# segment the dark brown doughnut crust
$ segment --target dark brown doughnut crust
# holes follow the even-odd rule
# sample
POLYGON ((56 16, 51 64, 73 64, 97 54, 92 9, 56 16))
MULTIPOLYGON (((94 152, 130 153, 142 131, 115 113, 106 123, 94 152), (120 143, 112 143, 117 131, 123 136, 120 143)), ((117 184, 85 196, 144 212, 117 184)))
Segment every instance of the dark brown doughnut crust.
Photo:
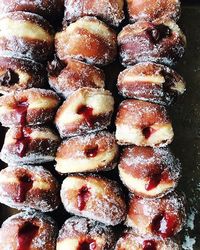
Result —
POLYGON ((146 62, 146 61, 158 63, 171 66, 175 64, 183 55, 185 50, 186 43, 186 39, 184 35, 178 26, 174 21, 170 20, 156 20, 152 22, 149 22, 141 20, 131 25, 125 26, 118 36, 118 41, 120 57, 122 62, 123 66, 133 65, 139 62, 146 62))
POLYGON ((119 144, 124 145, 129 145, 133 144, 139 146, 163 147, 171 143, 173 139, 174 135, 172 125, 169 119, 166 108, 160 105, 138 100, 125 100, 120 104, 116 119, 116 138, 119 144))
POLYGON ((1 0, 0 3, 0 13, 16 12, 18 11, 29 12, 37 14, 43 17, 53 24, 53 22, 57 21, 61 17, 63 8, 63 0, 42 0, 38 1, 28 0, 24 1, 20 0, 1 0))
POLYGON ((55 157, 56 151, 60 143, 60 139, 56 133, 50 129, 46 127, 11 127, 7 132, 5 137, 4 144, 1 151, 1 160, 7 163, 18 164, 36 164, 53 161, 55 157))
POLYGON ((185 220, 186 215, 185 208, 185 201, 184 197, 175 193, 171 194, 160 199, 150 199, 140 198, 136 196, 132 195, 130 197, 128 215, 127 214, 126 224, 128 227, 132 227, 138 234, 143 235, 151 235, 158 236, 164 238, 172 237, 182 230, 185 220))
POLYGON ((19 213, 8 218, 2 225, 0 229, 0 249, 25 250, 25 249, 42 250, 55 250, 57 233, 58 232, 57 227, 53 219, 41 213, 31 212, 22 212, 24 213, 19 213))
POLYGON ((181 247, 176 240, 168 238, 167 239, 163 239, 158 237, 146 236, 137 235, 133 230, 129 229, 130 230, 125 230, 125 231, 121 237, 119 239, 115 248, 115 250, 181 250, 181 247))
POLYGON ((0 202, 10 207, 23 210, 28 209, 34 209, 39 210, 43 212, 49 212, 54 210, 58 207, 60 203, 59 194, 59 185, 56 179, 52 175, 51 173, 40 166, 10 166, 0 171, 0 202))
POLYGON ((2 51, 2 53, 0 53, 0 94, 5 94, 15 92, 13 91, 28 89, 34 87, 38 88, 43 87, 47 84, 47 73, 45 68, 43 65, 36 62, 35 61, 23 58, 15 57, 11 52, 10 54, 5 56, 2 51))
POLYGON ((94 17, 88 17, 88 16, 79 19, 75 22, 71 24, 60 32, 56 34, 55 39, 55 43, 56 51, 58 55, 59 59, 67 63, 68 58, 73 58, 79 60, 84 61, 90 64, 101 65, 106 65, 114 61, 117 54, 117 42, 116 33, 105 24, 101 21, 94 17))
POLYGON ((174 157, 169 148, 161 148, 143 147, 139 147, 135 146, 125 148, 122 153, 119 164, 119 171, 120 177, 125 186, 129 187, 129 190, 139 196, 146 197, 160 197, 173 190, 174 190, 178 183, 180 176, 180 164, 179 160, 174 157))
POLYGON ((57 93, 65 98, 69 97, 72 93, 79 89, 83 87, 100 88, 104 88, 105 84, 105 77, 103 71, 96 67, 77 60, 71 59, 70 58, 67 60, 67 64, 62 63, 56 56, 53 61, 49 64, 49 83, 50 85, 57 93))
POLYGON ((53 29, 49 23, 43 18, 39 15, 27 12, 23 12, 19 11, 20 12, 15 12, 4 14, 6 15, 1 15, 0 20, 0 51, 10 51, 14 53, 19 56, 27 58, 38 61, 46 61, 51 55, 53 51, 54 35, 53 29))
POLYGON ((176 21, 179 19, 181 11, 181 4, 180 0, 131 0, 127 0, 128 7, 129 17, 130 22, 133 22, 144 19, 142 20, 152 21, 156 19, 165 18, 171 19, 176 21))
POLYGON ((80 18, 80 17, 87 16, 95 16, 106 22, 110 25, 115 26, 119 26, 122 21, 124 18, 124 14, 123 10, 124 4, 124 0, 100 0, 102 1, 94 0, 65 0, 65 14, 64 21, 67 22, 73 22, 80 18))
POLYGON ((115 236, 112 228, 98 222, 81 217, 74 216, 66 220, 59 233, 57 241, 57 245, 56 250, 64 250, 68 249, 73 250, 95 250, 99 249, 108 250, 114 250, 115 240, 115 236))
POLYGON ((114 100, 110 91, 105 90, 101 89, 87 88, 86 87, 78 90, 73 93, 62 105, 58 110, 55 119, 55 123, 62 138, 89 133, 105 129, 110 125, 112 115, 114 108, 114 100))
POLYGON ((110 133, 105 131, 101 131, 103 132, 94 133, 81 136, 73 137, 63 142, 57 151, 56 158, 56 164, 55 168, 58 172, 63 173, 89 172, 107 171, 115 168, 117 163, 118 155, 118 147, 114 136, 110 133))
POLYGON ((151 102, 156 103, 163 105, 169 105, 180 95, 184 93, 185 89, 185 82, 183 78, 173 70, 168 67, 162 65, 149 62, 145 62, 143 63, 139 63, 133 66, 126 69, 119 74, 117 86, 120 93, 123 97, 128 98, 132 98, 151 102))
POLYGON ((8 127, 22 125, 35 125, 44 124, 53 121, 55 114, 59 104, 59 98, 56 93, 50 90, 34 88, 25 90, 19 91, 0 97, 0 121, 3 126, 8 127))
POLYGON ((68 176, 63 182, 61 189, 61 199, 66 210, 70 213, 81 216, 98 221, 105 224, 114 226, 121 223, 125 219, 126 215, 126 206, 124 198, 121 190, 118 183, 112 180, 95 175, 75 175, 71 176, 68 176))

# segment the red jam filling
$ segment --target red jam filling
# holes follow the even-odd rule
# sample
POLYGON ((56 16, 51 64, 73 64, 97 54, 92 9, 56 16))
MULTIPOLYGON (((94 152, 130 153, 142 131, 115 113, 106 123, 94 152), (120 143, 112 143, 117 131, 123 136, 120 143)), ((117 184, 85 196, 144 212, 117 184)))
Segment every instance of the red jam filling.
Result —
POLYGON ((155 25, 154 27, 147 29, 147 34, 150 38, 153 43, 157 43, 171 34, 171 30, 168 26, 161 24, 159 25, 155 25))
POLYGON ((39 228, 38 226, 31 224, 33 223, 27 222, 26 222, 23 227, 19 230, 18 235, 18 245, 17 250, 29 250, 31 246, 32 240, 34 239, 38 232, 39 228))
POLYGON ((157 245, 155 241, 153 240, 145 240, 143 243, 143 250, 156 250, 157 249, 157 245))
POLYGON ((87 202, 90 196, 90 192, 87 186, 83 186, 79 191, 78 196, 78 208, 81 212, 85 207, 87 202))
POLYGON ((19 76, 16 72, 11 69, 8 69, 4 74, 0 76, 0 85, 4 86, 8 86, 8 87, 15 84, 19 82, 19 76))
POLYGON ((14 108, 16 112, 16 117, 19 124, 22 125, 22 126, 26 124, 26 122, 27 110, 29 105, 27 101, 28 100, 25 100, 21 102, 17 102, 14 107, 14 108))
POLYGON ((147 127, 143 129, 142 132, 146 140, 147 139, 156 131, 156 130, 151 127, 147 127))
POLYGON ((78 108, 77 113, 77 114, 82 115, 84 118, 86 122, 89 127, 93 127, 94 126, 93 113, 93 108, 89 107, 86 106, 86 105, 82 105, 78 108))
POLYGON ((162 179, 162 173, 159 173, 155 174, 149 177, 149 180, 145 187, 145 188, 147 191, 151 191, 152 190, 158 186, 162 179))
POLYGON ((87 239, 79 243, 78 249, 76 250, 96 250, 96 242, 94 240, 90 239, 87 239))
POLYGON ((16 199, 14 200, 17 202, 21 203, 25 201, 26 200, 26 196, 27 192, 31 189, 33 185, 33 181, 31 177, 32 176, 25 175, 23 176, 22 176, 18 178, 20 183, 19 182, 19 186, 16 199))
POLYGON ((25 156, 26 152, 27 153, 29 145, 31 141, 30 132, 31 134, 31 129, 27 128, 21 128, 18 134, 17 133, 15 140, 16 138, 16 150, 17 154, 21 157, 25 156))
POLYGON ((87 146, 84 151, 84 155, 85 154, 87 158, 92 158, 97 156, 98 152, 98 145, 94 145, 96 146, 87 146))

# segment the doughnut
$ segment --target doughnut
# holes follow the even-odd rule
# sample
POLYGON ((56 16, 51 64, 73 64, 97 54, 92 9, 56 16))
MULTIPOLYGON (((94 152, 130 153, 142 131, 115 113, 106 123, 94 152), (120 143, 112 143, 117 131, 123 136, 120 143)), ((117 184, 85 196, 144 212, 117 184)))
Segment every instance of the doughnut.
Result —
POLYGON ((126 225, 134 229, 134 231, 141 235, 151 235, 158 236, 164 238, 172 237, 180 232, 185 222, 185 213, 184 200, 183 196, 180 196, 175 193, 171 194, 160 199, 150 199, 140 198, 136 196, 131 195, 129 203, 128 213, 126 221, 126 225))
POLYGON ((32 88, 25 90, 19 91, 0 97, 0 121, 3 126, 8 127, 22 125, 35 125, 47 123, 52 121, 53 119, 59 104, 59 98, 53 91, 44 89, 32 88))
POLYGON ((165 146, 171 143, 174 135, 172 125, 167 114, 165 107, 157 104, 150 103, 143 101, 130 99, 132 100, 125 100, 120 104, 116 119, 116 138, 119 144, 123 145, 127 145, 134 144, 138 146, 142 146, 161 147, 165 146))
POLYGON ((56 160, 56 165, 55 167, 57 171, 63 174, 67 173, 86 172, 94 172, 111 170, 116 167, 118 156, 118 147, 114 136, 108 132, 104 131, 103 132, 99 132, 91 134, 87 134, 82 136, 73 137, 69 139, 64 141, 58 149, 55 160, 56 160))
POLYGON ((43 17, 52 23, 58 20, 62 15, 63 4, 63 0, 42 0, 38 1, 28 0, 24 1, 20 0, 1 0, 0 3, 0 13, 16 12, 18 11, 29 12, 37 14, 43 17))
POLYGON ((47 81, 47 73, 45 67, 41 64, 35 62, 35 61, 23 58, 18 58, 11 54, 6 56, 4 56, 0 54, 0 94, 5 94, 15 92, 13 91, 28 89, 34 87, 38 88, 43 87, 46 85, 47 81))
POLYGON ((180 29, 176 23, 171 20, 157 20, 150 22, 141 20, 133 24, 125 26, 118 36, 118 40, 119 52, 121 61, 124 66, 133 65, 139 62, 144 62, 148 61, 162 64, 170 66, 174 65, 183 55, 185 50, 186 42, 185 36, 180 29))
POLYGON ((54 221, 49 217, 41 213, 31 212, 22 212, 8 218, 7 220, 3 222, 2 226, 0 229, 0 249, 25 250, 31 249, 38 250, 55 250, 56 244, 57 231, 57 227, 54 221))
POLYGON ((0 171, 0 201, 1 203, 13 208, 25 210, 26 209, 34 209, 39 210, 43 212, 47 212, 55 210, 59 205, 60 201, 59 196, 59 184, 49 171, 40 166, 10 166, 0 171))
POLYGON ((111 92, 102 89, 86 88, 86 87, 78 90, 73 93, 62 105, 58 110, 55 119, 55 123, 60 134, 61 138, 74 136, 101 130, 105 129, 109 125, 110 125, 112 114, 114 110, 114 100, 112 96, 111 92))
POLYGON ((133 230, 129 229, 130 230, 125 230, 125 231, 121 237, 119 239, 116 245, 115 250, 162 250, 181 250, 181 248, 179 244, 173 239, 167 238, 168 239, 163 239, 159 237, 145 236, 137 235, 133 230))
POLYGON ((100 1, 96 0, 90 1, 92 0, 65 0, 65 11, 64 18, 65 22, 73 22, 80 18, 80 17, 87 16, 95 16, 106 22, 110 25, 118 27, 124 18, 124 14, 123 10, 124 4, 124 0, 102 0, 100 1))
POLYGON ((153 21, 156 19, 166 18, 169 19, 176 21, 179 19, 181 11, 181 5, 180 0, 127 0, 128 9, 129 17, 130 22, 134 22, 142 19, 148 21, 153 21))
POLYGON ((160 148, 142 147, 135 146, 131 147, 128 147, 124 149, 121 155, 119 166, 118 165, 120 177, 125 186, 127 186, 129 190, 139 196, 148 197, 160 197, 173 190, 174 190, 177 185, 180 178, 180 164, 179 160, 174 157, 169 149, 170 148, 160 148))
POLYGON ((53 29, 47 21, 39 15, 31 13, 18 11, 20 12, 14 12, 5 14, 0 16, 0 50, 3 51, 9 52, 9 51, 14 53, 18 56, 23 57, 42 62, 47 60, 51 55, 53 51, 54 44, 54 34, 53 29))
POLYGON ((120 94, 126 98, 132 98, 151 102, 156 103, 163 105, 170 105, 177 97, 185 92, 185 82, 183 78, 173 70, 166 66, 161 65, 149 62, 142 62, 144 63, 139 63, 133 66, 126 69, 119 74, 117 86, 120 94))
POLYGON ((56 34, 55 39, 55 46, 57 54, 59 59, 67 63, 68 58, 73 58, 79 60, 84 61, 90 64, 101 65, 106 65, 114 61, 117 54, 117 38, 115 32, 111 29, 105 24, 101 21, 94 17, 83 17, 68 26, 61 31, 56 34))
POLYGON ((18 164, 35 164, 53 161, 55 157, 56 151, 60 143, 60 139, 55 132, 50 129, 46 127, 31 127, 25 126, 27 127, 13 127, 8 130, 6 134, 3 146, 1 152, 1 160, 7 163, 18 164))
POLYGON ((59 235, 57 241, 57 250, 95 250, 99 249, 106 250, 113 250, 115 243, 115 236, 112 228, 98 222, 84 218, 75 216, 66 220, 66 221, 60 230, 59 235))
POLYGON ((74 92, 79 89, 83 87, 100 88, 104 88, 105 84, 105 77, 103 71, 93 66, 77 60, 71 59, 69 58, 66 65, 61 62, 56 56, 53 61, 49 64, 49 81, 50 87, 56 91, 57 93, 65 98, 67 98, 74 92))
POLYGON ((121 190, 118 183, 114 181, 95 175, 76 175, 72 176, 68 176, 63 182, 61 188, 61 199, 64 206, 67 212, 71 213, 91 219, 98 221, 107 225, 115 226, 125 220, 126 214, 126 206, 124 198, 121 190))

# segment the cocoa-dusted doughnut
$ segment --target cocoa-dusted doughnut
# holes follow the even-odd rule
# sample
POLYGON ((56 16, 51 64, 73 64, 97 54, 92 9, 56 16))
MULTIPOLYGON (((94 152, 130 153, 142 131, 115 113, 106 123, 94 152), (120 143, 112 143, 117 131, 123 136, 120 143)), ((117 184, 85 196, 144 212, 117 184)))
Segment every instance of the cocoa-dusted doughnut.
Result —
POLYGON ((8 206, 18 209, 24 210, 29 208, 39 210, 43 212, 47 212, 55 210, 59 205, 60 201, 59 196, 59 184, 49 171, 40 166, 10 166, 0 171, 0 202, 8 206))
POLYGON ((10 51, 20 56, 38 61, 44 61, 48 59, 51 55, 53 51, 54 35, 53 29, 47 21, 39 15, 31 13, 18 11, 20 12, 13 12, 1 15, 0 20, 0 51, 10 51))
POLYGON ((124 149, 121 155, 119 166, 119 171, 120 177, 125 186, 129 187, 129 190, 139 196, 148 197, 160 197, 173 190, 177 186, 180 175, 180 164, 179 160, 174 157, 169 149, 170 148, 162 148, 140 147, 135 146, 133 147, 128 147, 124 149))
POLYGON ((16 214, 10 217, 5 221, 4 221, 0 230, 0 249, 5 250, 5 249, 20 250, 30 249, 39 250, 55 250, 57 233, 58 232, 57 227, 53 219, 41 213, 31 212, 24 212, 16 214))
POLYGON ((139 63, 133 66, 126 69, 119 74, 117 86, 120 93, 122 95, 126 98, 131 98, 143 100, 164 105, 169 105, 180 95, 184 93, 185 89, 185 82, 183 78, 173 70, 166 66, 149 62, 145 62, 143 63, 139 63))
POLYGON ((106 250, 113 250, 115 243, 115 236, 112 228, 98 222, 84 218, 75 216, 66 220, 59 233, 57 241, 57 250, 66 250, 64 249, 73 250, 95 250, 99 249, 106 250))
POLYGON ((116 225, 120 223, 125 220, 126 214, 126 206, 125 201, 118 183, 114 181, 95 175, 76 175, 72 176, 68 176, 63 182, 61 189, 61 199, 65 208, 68 212, 101 222, 107 225, 116 225))
POLYGON ((7 163, 18 164, 36 164, 45 162, 49 162, 54 160, 57 148, 60 143, 60 139, 55 132, 50 129, 46 127, 29 127, 13 127, 8 130, 6 134, 3 146, 1 152, 1 160, 7 163))
POLYGON ((69 137, 86 133, 88 133, 105 129, 110 124, 112 115, 114 108, 114 100, 110 92, 106 90, 101 89, 87 88, 81 88, 73 93, 63 104, 58 110, 55 119, 55 123, 57 127, 61 137, 69 137))
POLYGON ((79 60, 84 61, 91 64, 101 65, 105 65, 113 62, 117 54, 117 40, 115 32, 111 29, 105 24, 101 21, 94 17, 84 17, 71 24, 60 32, 56 34, 55 39, 55 45, 58 56, 61 60, 67 63, 69 57, 79 60))
POLYGON ((104 131, 102 132, 88 134, 81 136, 73 137, 63 142, 59 148, 58 148, 55 160, 56 160, 56 165, 55 167, 58 172, 63 173, 89 172, 94 172, 111 170, 115 167, 117 163, 118 153, 118 148, 117 144, 113 135, 108 132, 104 131))
POLYGON ((119 144, 123 145, 127 145, 134 144, 138 146, 153 146, 151 147, 159 146, 159 147, 167 145, 171 143, 174 135, 172 125, 167 114, 167 111, 164 106, 143 101, 139 100, 134 100, 125 100, 120 104, 116 119, 116 138, 119 144))
POLYGON ((153 235, 165 238, 171 237, 177 234, 182 228, 185 222, 185 213, 184 200, 183 196, 179 195, 175 193, 171 193, 173 194, 160 198, 162 199, 150 199, 140 198, 136 196, 132 195, 130 197, 128 213, 126 221, 126 225, 133 228, 138 234, 145 235, 153 235))
POLYGON ((0 97, 0 121, 2 125, 8 127, 20 125, 35 125, 47 123, 53 120, 57 109, 59 104, 59 98, 56 93, 50 90, 34 88, 25 90, 19 91, 0 97))
POLYGON ((4 94, 11 93, 17 90, 21 90, 30 88, 35 87, 39 88, 40 87, 44 87, 47 82, 47 73, 45 67, 41 64, 35 62, 35 61, 23 58, 18 57, 14 57, 14 54, 10 53, 10 54, 5 56, 5 55, 0 54, 0 94, 4 94))
POLYGON ((67 60, 67 64, 62 63, 59 59, 55 56, 54 60, 49 64, 49 83, 50 85, 57 93, 66 98, 74 92, 80 88, 85 87, 98 88, 102 88, 106 85, 104 83, 105 81, 105 77, 103 71, 93 66, 77 60, 71 59, 70 58, 67 60))
POLYGON ((65 0, 65 9, 64 20, 68 22, 73 22, 77 20, 79 18, 85 16, 95 16, 101 19, 109 24, 113 26, 119 26, 122 21, 124 18, 124 14, 123 10, 124 4, 124 0, 100 0, 102 1, 94 0, 83 0, 85 1, 79 0, 65 0))
POLYGON ((118 41, 120 57, 123 65, 126 66, 130 65, 134 65, 135 63, 148 61, 168 65, 173 65, 183 56, 186 44, 186 39, 184 35, 176 23, 171 20, 164 20, 156 20, 152 22, 149 22, 141 20, 133 24, 125 26, 118 36, 118 41))
POLYGON ((57 21, 61 17, 63 8, 63 0, 44 0, 36 1, 28 0, 24 1, 20 0, 1 0, 0 3, 0 12, 1 14, 11 12, 21 11, 34 13, 44 17, 46 19, 53 24, 53 22, 57 21))
POLYGON ((145 236, 137 235, 133 230, 129 229, 130 230, 125 230, 125 231, 121 237, 119 239, 116 245, 115 250, 181 250, 181 246, 178 243, 178 242, 173 239, 167 238, 168 239, 163 239, 159 237, 145 236))
POLYGON ((135 22, 135 21, 143 19, 143 20, 152 21, 156 19, 166 18, 171 19, 176 21, 179 19, 181 10, 181 5, 180 0, 127 0, 128 9, 130 22, 135 22))

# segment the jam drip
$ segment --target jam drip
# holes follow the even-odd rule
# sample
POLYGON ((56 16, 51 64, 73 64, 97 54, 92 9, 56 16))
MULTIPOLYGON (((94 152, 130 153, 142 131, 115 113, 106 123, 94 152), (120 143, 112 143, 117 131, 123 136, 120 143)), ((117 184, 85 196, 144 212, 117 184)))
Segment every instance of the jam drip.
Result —
POLYGON ((142 130, 142 134, 144 135, 145 139, 148 139, 156 130, 151 127, 147 127, 142 130))
POLYGON ((90 239, 87 239, 79 243, 79 245, 77 249, 78 250, 96 250, 96 242, 94 240, 90 239))
POLYGON ((17 102, 14 107, 14 108, 16 112, 16 116, 17 120, 18 123, 23 126, 26 125, 27 110, 29 105, 27 101, 28 100, 23 100, 25 101, 17 102))
POLYGON ((17 134, 15 139, 17 140, 16 143, 16 150, 17 154, 21 157, 25 156, 26 152, 27 153, 29 145, 31 141, 30 132, 31 134, 31 129, 27 128, 22 128, 24 127, 20 128, 20 130, 17 134))
POLYGON ((98 145, 94 145, 96 146, 87 146, 84 151, 84 155, 85 154, 87 158, 92 158, 97 156, 98 152, 98 145))
POLYGON ((18 178, 18 179, 20 183, 19 182, 19 186, 16 199, 14 200, 17 202, 21 203, 25 201, 26 200, 26 196, 27 192, 31 189, 33 185, 33 181, 31 177, 32 176, 25 175, 18 178))
POLYGON ((55 54, 54 56, 54 60, 50 63, 48 65, 48 71, 51 76, 58 76, 63 69, 65 68, 65 64, 63 63, 62 62, 55 54))
POLYGON ((157 249, 157 245, 155 241, 153 240, 145 240, 143 243, 143 250, 156 250, 157 249))
POLYGON ((149 178, 148 184, 146 184, 145 188, 147 191, 151 191, 152 190, 158 186, 162 179, 162 173, 157 173, 155 174, 154 174, 151 176, 149 178))
POLYGON ((11 69, 8 69, 4 74, 0 76, 0 85, 9 87, 10 86, 11 86, 19 82, 19 75, 11 69))
POLYGON ((18 235, 18 245, 17 250, 29 250, 31 246, 32 241, 37 234, 39 229, 39 227, 29 222, 26 222, 23 227, 19 230, 18 235))
POLYGON ((83 115, 84 118, 86 122, 89 127, 93 127, 94 125, 94 119, 93 112, 93 108, 89 107, 86 106, 86 105, 82 105, 78 108, 77 113, 77 114, 82 115, 83 115))
POLYGON ((78 209, 81 211, 84 209, 89 198, 90 194, 90 192, 87 186, 83 186, 79 191, 78 196, 78 209))
POLYGON ((168 36, 171 35, 171 30, 168 26, 161 24, 160 25, 156 25, 151 28, 147 29, 147 34, 153 43, 157 43, 168 36))

